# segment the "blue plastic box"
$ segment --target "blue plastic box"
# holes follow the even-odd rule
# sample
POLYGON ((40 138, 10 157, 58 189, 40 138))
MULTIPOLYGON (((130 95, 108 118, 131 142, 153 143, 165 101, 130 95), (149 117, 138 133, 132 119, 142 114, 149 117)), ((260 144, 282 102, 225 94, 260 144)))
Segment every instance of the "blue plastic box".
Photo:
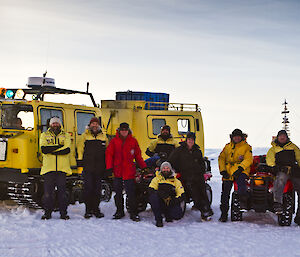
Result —
POLYGON ((163 93, 143 92, 131 91, 128 91, 124 92, 116 92, 116 100, 139 100, 148 102, 145 107, 146 109, 151 110, 165 110, 168 106, 164 104, 157 104, 157 102, 164 103, 169 103, 169 94, 163 93))

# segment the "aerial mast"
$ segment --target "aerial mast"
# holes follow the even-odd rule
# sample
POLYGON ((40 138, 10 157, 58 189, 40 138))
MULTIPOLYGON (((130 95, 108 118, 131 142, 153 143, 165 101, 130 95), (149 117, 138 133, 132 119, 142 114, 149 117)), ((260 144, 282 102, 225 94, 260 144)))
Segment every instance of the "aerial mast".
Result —
POLYGON ((281 113, 283 114, 283 119, 282 124, 283 122, 283 128, 287 133, 290 137, 289 123, 290 123, 288 119, 287 114, 289 114, 289 109, 288 111, 287 104, 288 104, 286 100, 286 98, 283 104, 284 105, 284 109, 281 113))

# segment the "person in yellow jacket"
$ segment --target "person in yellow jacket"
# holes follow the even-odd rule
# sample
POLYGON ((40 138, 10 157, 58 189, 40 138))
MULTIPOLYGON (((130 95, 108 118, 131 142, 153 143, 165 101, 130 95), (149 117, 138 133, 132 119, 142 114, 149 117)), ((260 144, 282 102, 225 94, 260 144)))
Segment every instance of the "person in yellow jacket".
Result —
POLYGON ((45 132, 41 134, 40 143, 41 150, 43 155, 43 164, 41 170, 41 174, 44 179, 44 196, 43 196, 45 212, 41 219, 51 219, 51 214, 54 208, 54 192, 56 186, 57 188, 58 198, 59 204, 60 218, 65 220, 69 219, 67 212, 68 200, 66 194, 66 175, 71 175, 72 171, 70 165, 70 160, 69 155, 71 142, 70 135, 63 130, 61 124, 61 120, 57 117, 52 117, 49 122, 50 128, 45 132))
POLYGON ((298 208, 296 216, 294 220, 300 226, 300 215, 299 206, 300 202, 299 198, 300 186, 300 150, 296 145, 291 142, 286 131, 282 130, 278 132, 275 141, 271 143, 272 146, 269 150, 266 157, 266 161, 268 166, 273 167, 273 172, 276 177, 274 183, 273 196, 274 194, 274 210, 276 214, 282 214, 283 193, 285 185, 288 179, 292 181, 294 188, 298 195, 298 208))
POLYGON ((180 146, 179 142, 174 139, 171 133, 171 129, 170 126, 166 125, 161 128, 161 132, 157 139, 153 140, 150 144, 146 151, 146 153, 149 157, 153 157, 156 153, 157 154, 159 158, 163 161, 167 160, 171 153, 174 149, 180 146))
POLYGON ((183 212, 180 204, 183 200, 184 194, 184 189, 180 181, 175 177, 175 173, 172 168, 171 164, 168 162, 163 162, 160 167, 160 171, 157 171, 156 176, 152 180, 149 186, 149 201, 151 205, 153 213, 154 213, 157 227, 163 227, 162 214, 164 214, 167 222, 172 222, 173 219, 178 220, 182 218, 183 212))
POLYGON ((77 163, 77 167, 83 167, 84 190, 83 192, 86 209, 84 217, 87 219, 91 218, 93 215, 97 218, 101 218, 105 216, 100 210, 99 206, 100 202, 102 185, 102 181, 106 176, 107 170, 106 172, 105 158, 105 154, 107 143, 107 139, 106 135, 102 132, 99 119, 93 116, 89 123, 88 129, 81 135, 77 145, 78 158, 77 163))
POLYGON ((252 148, 246 141, 246 135, 239 129, 235 129, 230 136, 231 142, 226 145, 220 154, 218 160, 220 173, 222 176, 222 184, 221 203, 220 207, 221 211, 221 216, 219 221, 224 222, 228 221, 228 216, 230 193, 233 185, 233 181, 236 180, 238 187, 238 192, 240 203, 241 209, 247 208, 247 197, 248 199, 246 184, 246 179, 249 177, 250 167, 253 163, 252 148))

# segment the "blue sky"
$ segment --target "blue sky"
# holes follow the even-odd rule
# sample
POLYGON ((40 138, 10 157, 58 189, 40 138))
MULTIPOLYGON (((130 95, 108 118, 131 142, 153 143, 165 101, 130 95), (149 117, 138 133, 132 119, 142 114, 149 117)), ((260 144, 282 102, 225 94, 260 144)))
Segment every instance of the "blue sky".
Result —
POLYGON ((137 0, 125 1, 80 0, 66 1, 0 0, 0 85, 6 87, 23 87, 28 76, 40 76, 47 68, 49 77, 55 77, 57 86, 76 89, 84 89, 87 81, 91 82, 91 88, 98 102, 102 99, 114 99, 115 91, 126 90, 153 91, 170 93, 172 102, 198 103, 201 107, 204 120, 206 146, 221 148, 228 140, 228 135, 237 126, 249 134, 248 142, 254 146, 269 146, 272 137, 281 127, 281 104, 286 97, 290 106, 291 138, 296 143, 300 143, 300 83, 300 1, 259 0, 247 1, 201 1, 158 0, 152 1, 137 0))

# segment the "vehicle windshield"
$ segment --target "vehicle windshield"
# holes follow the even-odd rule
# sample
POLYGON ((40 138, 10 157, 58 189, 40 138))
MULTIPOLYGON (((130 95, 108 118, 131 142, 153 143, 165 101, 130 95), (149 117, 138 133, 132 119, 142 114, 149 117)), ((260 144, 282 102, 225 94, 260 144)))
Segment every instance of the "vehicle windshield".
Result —
POLYGON ((34 126, 34 122, 33 107, 30 105, 14 104, 3 104, 1 107, 1 127, 4 129, 8 129, 29 130, 33 130, 34 126))

